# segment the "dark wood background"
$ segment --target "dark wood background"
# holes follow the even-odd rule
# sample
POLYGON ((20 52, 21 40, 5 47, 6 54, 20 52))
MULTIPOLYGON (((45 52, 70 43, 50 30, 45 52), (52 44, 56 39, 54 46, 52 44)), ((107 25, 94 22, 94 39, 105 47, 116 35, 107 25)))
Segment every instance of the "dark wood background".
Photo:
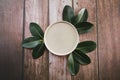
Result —
POLYGON ((0 0, 0 80, 120 80, 120 0, 0 0), (68 71, 66 63, 67 59, 66 57, 59 57, 52 54, 47 51, 45 51, 44 56, 36 60, 33 60, 31 54, 31 50, 21 48, 21 43, 24 38, 31 36, 29 30, 29 23, 31 22, 35 22, 41 25, 42 29, 45 31, 48 25, 54 23, 54 22, 62 20, 62 11, 65 5, 69 5, 73 7, 76 13, 82 8, 84 7, 88 9, 89 15, 89 21, 93 23, 94 23, 95 27, 93 31, 89 33, 82 35, 80 35, 80 40, 82 41, 89 40, 93 40, 97 42, 97 47, 96 51, 90 53, 89 55, 92 59, 92 63, 86 66, 82 66, 79 68, 81 68, 79 72, 76 76, 71 76, 69 72, 68 71))

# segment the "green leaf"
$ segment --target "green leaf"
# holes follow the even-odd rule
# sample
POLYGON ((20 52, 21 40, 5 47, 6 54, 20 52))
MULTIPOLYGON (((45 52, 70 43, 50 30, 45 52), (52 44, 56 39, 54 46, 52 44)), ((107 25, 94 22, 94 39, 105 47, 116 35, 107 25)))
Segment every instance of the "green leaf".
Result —
POLYGON ((91 62, 90 58, 86 55, 84 55, 86 54, 80 51, 74 51, 73 54, 74 57, 77 62, 82 65, 86 65, 90 63, 91 63, 91 62))
POLYGON ((92 24, 88 22, 81 22, 75 25, 79 34, 83 34, 88 32, 92 30, 93 28, 93 24, 92 24))
POLYGON ((63 10, 62 16, 64 21, 72 22, 71 21, 71 20, 74 15, 73 7, 72 9, 70 6, 66 5, 63 10))
POLYGON ((79 65, 73 58, 72 52, 68 57, 68 68, 69 72, 73 75, 76 75, 78 73, 79 69, 79 65))
POLYGON ((88 18, 88 13, 87 9, 83 8, 79 11, 78 15, 77 15, 72 18, 72 24, 75 25, 78 23, 82 22, 86 22, 88 18))
POLYGON ((41 40, 37 37, 28 37, 30 38, 25 38, 27 39, 23 40, 22 45, 23 47, 28 48, 34 48, 35 47, 43 41, 41 40))
POLYGON ((36 59, 43 55, 44 52, 46 47, 45 47, 44 43, 39 44, 37 47, 36 46, 33 50, 32 55, 33 59, 36 59))
POLYGON ((83 41, 85 42, 80 42, 77 47, 76 50, 79 50, 83 52, 83 53, 87 53, 92 51, 96 49, 96 43, 93 41, 83 41))
POLYGON ((41 39, 43 39, 44 34, 42 30, 38 24, 32 22, 31 24, 30 22, 30 31, 33 36, 37 36, 38 37, 41 39))

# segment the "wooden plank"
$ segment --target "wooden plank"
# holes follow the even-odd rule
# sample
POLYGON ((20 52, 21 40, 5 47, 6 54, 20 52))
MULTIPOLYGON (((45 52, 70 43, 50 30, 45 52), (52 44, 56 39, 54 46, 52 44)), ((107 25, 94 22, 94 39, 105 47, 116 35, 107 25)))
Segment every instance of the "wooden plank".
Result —
MULTIPOLYGON (((66 63, 67 63, 67 59, 66 56, 61 57, 54 55, 51 53, 49 53, 49 80, 71 80, 71 76, 69 72, 68 71, 66 63)), ((49 23, 51 24, 55 22, 63 20, 62 19, 62 12, 65 5, 72 5, 72 0, 49 0, 49 23)))
POLYGON ((120 51, 120 34, 119 36, 120 32, 120 26, 119 28, 120 22, 120 0, 108 0, 110 1, 104 0, 98 0, 97 5, 98 3, 98 11, 97 9, 98 17, 98 30, 99 36, 98 34, 99 48, 99 72, 100 80, 120 80, 120 53, 119 55, 120 51))
POLYGON ((21 73, 22 69, 22 49, 21 45, 23 32, 22 33, 23 25, 23 6, 24 0, 0 0, 0 79, 3 80, 21 80, 22 72, 21 73))
MULTIPOLYGON (((35 22, 39 24, 42 28, 45 32, 45 30, 48 25, 48 0, 25 0, 25 38, 31 36, 29 29, 29 26, 30 22, 35 22)), ((32 57, 32 53, 31 55, 32 51, 31 50, 25 49, 25 53, 24 66, 24 80, 48 80, 49 78, 49 68, 48 63, 49 65, 48 61, 49 57, 48 59, 48 53, 46 50, 43 56, 38 59, 34 60, 32 57)))
MULTIPOLYGON (((84 7, 88 10, 89 16, 88 21, 93 23, 94 25, 94 30, 93 30, 89 33, 81 35, 80 36, 80 41, 92 40, 97 42, 97 32, 96 28, 97 30, 96 25, 96 0, 73 0, 74 4, 73 2, 73 6, 76 14, 77 13, 78 13, 80 9, 84 7)), ((97 55, 97 51, 98 50, 94 51, 87 55, 89 55, 90 56, 92 63, 88 65, 84 66, 80 66, 80 70, 78 74, 74 77, 74 80, 98 80, 98 66, 97 55)))

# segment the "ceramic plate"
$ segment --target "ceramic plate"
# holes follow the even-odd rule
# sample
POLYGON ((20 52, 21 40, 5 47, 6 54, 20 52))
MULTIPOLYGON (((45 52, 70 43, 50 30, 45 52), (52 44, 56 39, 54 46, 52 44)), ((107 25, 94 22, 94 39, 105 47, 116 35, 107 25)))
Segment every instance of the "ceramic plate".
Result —
POLYGON ((70 53, 76 48, 79 41, 79 37, 78 33, 76 29, 71 23, 64 21, 59 21, 61 22, 57 22, 51 25, 47 28, 45 32, 44 39, 45 44, 49 51, 56 55, 57 55, 61 56, 66 55, 70 53))

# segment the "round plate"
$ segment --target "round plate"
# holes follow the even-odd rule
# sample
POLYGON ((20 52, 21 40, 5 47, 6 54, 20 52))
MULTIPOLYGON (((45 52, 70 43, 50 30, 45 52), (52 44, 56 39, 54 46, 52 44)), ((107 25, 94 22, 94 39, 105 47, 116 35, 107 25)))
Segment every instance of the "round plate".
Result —
POLYGON ((57 22, 51 25, 46 29, 44 37, 44 41, 46 46, 49 51, 56 55, 57 55, 61 56, 66 55, 70 53, 76 48, 78 43, 79 43, 79 37, 78 33, 76 29, 71 23, 64 21, 59 21, 61 22, 57 22))

